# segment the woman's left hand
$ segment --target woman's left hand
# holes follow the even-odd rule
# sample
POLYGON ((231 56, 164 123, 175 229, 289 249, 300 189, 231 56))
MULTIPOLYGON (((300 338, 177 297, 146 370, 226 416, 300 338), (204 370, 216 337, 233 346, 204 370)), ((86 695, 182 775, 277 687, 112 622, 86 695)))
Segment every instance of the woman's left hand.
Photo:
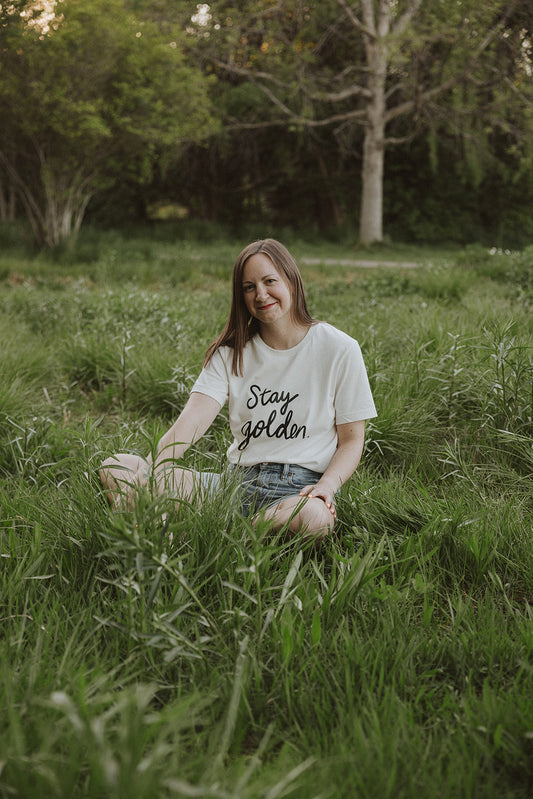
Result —
POLYGON ((299 496, 306 496, 310 498, 315 497, 323 500, 326 506, 336 520, 337 516, 334 500, 334 490, 327 484, 320 481, 317 484, 305 486, 300 492, 299 496))
POLYGON ((322 500, 335 519, 337 515, 335 505, 335 491, 339 489, 354 472, 359 462, 363 448, 365 420, 341 424, 336 426, 338 441, 337 449, 326 470, 315 485, 307 485, 300 492, 300 496, 316 497, 322 500))

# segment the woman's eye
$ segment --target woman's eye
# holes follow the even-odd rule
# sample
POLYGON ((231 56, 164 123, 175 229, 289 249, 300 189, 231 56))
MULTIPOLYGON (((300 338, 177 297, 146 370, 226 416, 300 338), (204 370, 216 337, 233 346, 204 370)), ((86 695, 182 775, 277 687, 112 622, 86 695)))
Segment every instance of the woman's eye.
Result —
POLYGON ((246 292, 250 292, 252 289, 253 291, 253 285, 246 285, 243 287, 243 291, 246 292))

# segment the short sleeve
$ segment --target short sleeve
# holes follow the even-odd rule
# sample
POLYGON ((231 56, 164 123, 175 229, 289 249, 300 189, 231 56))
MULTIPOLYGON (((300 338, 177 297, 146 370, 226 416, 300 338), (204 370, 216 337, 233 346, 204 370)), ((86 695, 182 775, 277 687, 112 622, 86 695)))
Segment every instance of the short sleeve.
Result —
POLYGON ((215 352, 207 366, 204 367, 194 384, 191 391, 204 394, 213 398, 223 407, 228 398, 229 390, 229 383, 227 365, 222 354, 220 349, 215 352))
POLYGON ((361 350, 357 341, 351 339, 339 362, 334 401, 335 409, 335 418, 337 425, 376 417, 377 414, 361 350))

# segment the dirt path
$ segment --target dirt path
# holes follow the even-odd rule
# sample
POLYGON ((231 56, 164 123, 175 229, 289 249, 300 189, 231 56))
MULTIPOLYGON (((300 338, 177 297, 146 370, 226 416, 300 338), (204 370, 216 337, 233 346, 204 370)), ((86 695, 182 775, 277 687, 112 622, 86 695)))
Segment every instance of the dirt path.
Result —
POLYGON ((335 266, 335 265, 359 267, 364 268, 392 267, 403 268, 416 268, 421 266, 421 264, 414 262, 397 261, 387 260, 370 260, 348 259, 320 258, 316 257, 303 257, 298 260, 307 265, 317 265, 321 264, 335 266))

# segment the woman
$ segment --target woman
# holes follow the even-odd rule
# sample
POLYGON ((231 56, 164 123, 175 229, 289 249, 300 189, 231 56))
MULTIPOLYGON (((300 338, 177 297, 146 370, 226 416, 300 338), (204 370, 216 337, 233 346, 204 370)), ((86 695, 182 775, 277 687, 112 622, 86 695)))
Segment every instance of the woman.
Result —
POLYGON ((101 479, 111 501, 134 504, 136 489, 153 480, 160 491, 170 492, 180 500, 202 501, 206 494, 217 490, 223 476, 197 472, 175 465, 189 447, 204 435, 227 400, 233 442, 228 450, 229 467, 241 487, 241 511, 256 518, 259 512, 277 531, 287 524, 287 530, 322 539, 333 527, 336 519, 335 494, 356 470, 363 450, 365 420, 377 415, 358 343, 330 325, 313 319, 308 312, 301 276, 296 263, 284 245, 271 238, 249 244, 238 256, 233 273, 233 297, 229 318, 221 335, 208 347, 202 371, 179 418, 160 440, 154 462, 129 454, 117 454, 101 464, 101 479))

